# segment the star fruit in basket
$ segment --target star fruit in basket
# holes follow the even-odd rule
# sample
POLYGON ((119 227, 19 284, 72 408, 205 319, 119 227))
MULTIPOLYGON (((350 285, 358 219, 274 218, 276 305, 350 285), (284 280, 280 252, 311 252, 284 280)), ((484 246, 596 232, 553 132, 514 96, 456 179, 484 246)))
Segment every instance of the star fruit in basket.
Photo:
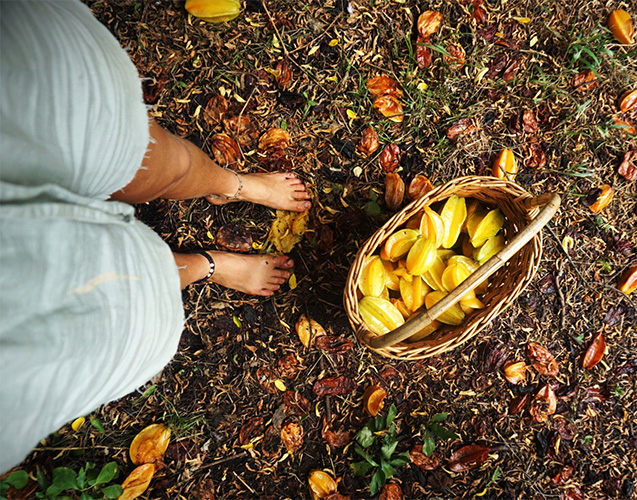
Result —
POLYGON ((441 219, 443 220, 445 232, 442 242, 442 247, 446 249, 452 248, 458 239, 462 227, 466 218, 466 206, 465 199, 456 195, 452 195, 447 200, 442 208, 440 215, 441 219))

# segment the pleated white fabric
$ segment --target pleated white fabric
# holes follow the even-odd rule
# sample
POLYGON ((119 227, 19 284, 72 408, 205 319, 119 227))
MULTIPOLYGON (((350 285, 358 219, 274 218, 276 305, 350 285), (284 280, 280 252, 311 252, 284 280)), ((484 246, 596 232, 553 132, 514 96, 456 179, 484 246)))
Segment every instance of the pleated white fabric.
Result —
POLYGON ((128 184, 140 166, 149 140, 148 123, 138 74, 124 50, 83 4, 75 1, 49 2, 0 2, 0 228, 0 473, 19 463, 39 441, 71 420, 134 390, 161 370, 176 352, 184 321, 178 272, 169 248, 153 231, 134 219, 134 208, 126 204, 106 201, 110 194, 128 184))

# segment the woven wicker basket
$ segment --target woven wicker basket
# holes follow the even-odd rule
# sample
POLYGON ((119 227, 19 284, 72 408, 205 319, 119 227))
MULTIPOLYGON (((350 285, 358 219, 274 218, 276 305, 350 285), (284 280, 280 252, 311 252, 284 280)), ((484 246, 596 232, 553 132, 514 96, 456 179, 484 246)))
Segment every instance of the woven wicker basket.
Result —
POLYGON ((527 286, 535 274, 540 262, 542 251, 542 240, 541 229, 552 217, 561 203, 557 194, 545 194, 535 198, 513 182, 500 180, 494 177, 469 176, 453 180, 435 189, 411 203, 385 223, 360 249, 348 275, 344 297, 344 305, 350 322, 360 342, 382 356, 407 360, 423 359, 453 349, 473 337, 484 328, 510 304, 527 286), (428 311, 423 312, 398 329, 381 336, 371 332, 361 318, 358 309, 359 292, 357 284, 365 258, 377 252, 387 237, 392 234, 411 217, 428 206, 445 200, 453 194, 464 197, 477 199, 489 207, 498 207, 505 215, 504 231, 506 247, 490 260, 451 293, 428 311), (487 292, 481 299, 486 307, 472 312, 460 326, 444 326, 423 340, 411 343, 405 340, 420 331, 447 308, 458 302, 462 295, 482 282, 491 275, 487 292))

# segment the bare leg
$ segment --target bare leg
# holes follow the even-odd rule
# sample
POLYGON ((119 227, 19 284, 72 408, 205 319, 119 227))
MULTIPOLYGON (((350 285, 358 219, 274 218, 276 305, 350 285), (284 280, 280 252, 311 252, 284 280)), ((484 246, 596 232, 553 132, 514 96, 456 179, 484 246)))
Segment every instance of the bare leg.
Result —
MULTIPOLYGON (((207 251, 215 260, 215 272, 209 281, 253 295, 271 296, 289 277, 294 262, 286 256, 254 255, 235 254, 226 252, 207 251)), ((203 256, 196 254, 187 254, 173 253, 174 257, 179 270, 182 289, 190 284, 203 278, 207 275, 209 268, 209 263, 203 256)))
MULTIPOLYGON (((240 182, 235 174, 220 167, 202 151, 191 143, 172 134, 162 128, 151 117, 150 122, 150 141, 147 154, 141 168, 131 183, 112 195, 111 199, 133 203, 141 203, 161 197, 172 199, 187 199, 211 195, 220 196, 209 200, 216 204, 228 203, 224 198, 232 198, 237 192, 240 182)), ((272 208, 302 212, 310 208, 310 196, 301 180, 291 173, 275 173, 271 174, 242 174, 243 187, 236 201, 246 201, 261 204, 272 208)))

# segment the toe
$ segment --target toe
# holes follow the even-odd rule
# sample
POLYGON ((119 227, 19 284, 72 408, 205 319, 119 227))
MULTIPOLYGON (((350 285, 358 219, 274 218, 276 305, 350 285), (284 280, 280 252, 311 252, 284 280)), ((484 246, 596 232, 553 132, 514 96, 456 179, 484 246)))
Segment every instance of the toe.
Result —
POLYGON ((292 204, 290 210, 298 212, 303 212, 309 210, 311 207, 311 202, 307 201, 297 201, 292 204))
POLYGON ((274 259, 274 267, 283 269, 287 269, 292 268, 294 264, 293 260, 288 257, 284 256, 276 256, 274 259))

